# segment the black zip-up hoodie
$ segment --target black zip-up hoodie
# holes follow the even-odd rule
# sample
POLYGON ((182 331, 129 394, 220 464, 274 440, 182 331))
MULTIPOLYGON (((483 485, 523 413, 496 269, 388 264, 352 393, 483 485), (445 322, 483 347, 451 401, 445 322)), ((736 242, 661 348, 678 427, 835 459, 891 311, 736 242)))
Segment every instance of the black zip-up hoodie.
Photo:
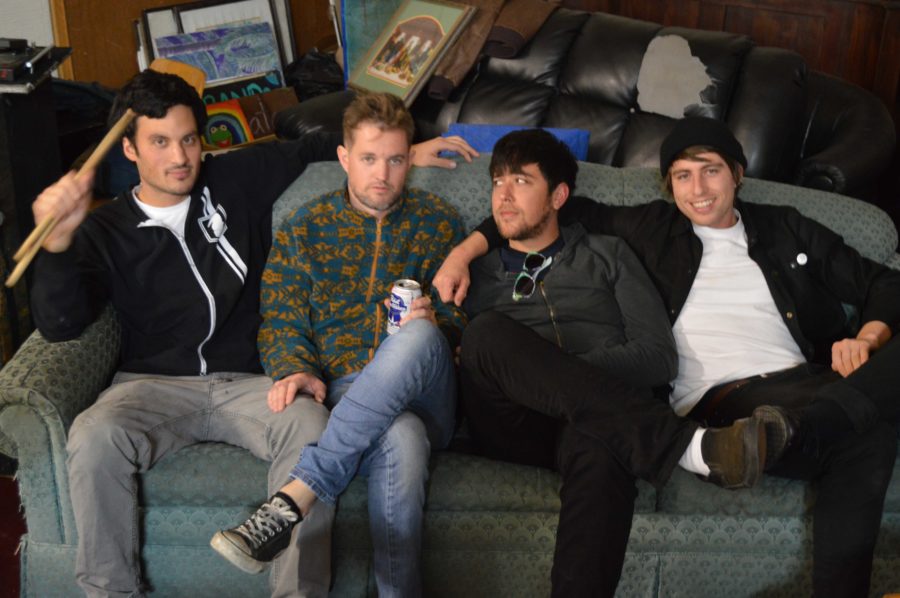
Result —
POLYGON ((191 194, 183 238, 151 219, 138 207, 130 191, 91 213, 77 230, 71 249, 57 254, 42 253, 37 261, 32 296, 32 311, 39 330, 50 342, 77 338, 110 301, 123 328, 120 371, 174 375, 203 375, 215 372, 262 372, 255 342, 259 325, 259 283, 271 243, 271 207, 279 196, 310 162, 334 159, 339 137, 332 135, 311 135, 298 142, 269 143, 205 159, 191 194))

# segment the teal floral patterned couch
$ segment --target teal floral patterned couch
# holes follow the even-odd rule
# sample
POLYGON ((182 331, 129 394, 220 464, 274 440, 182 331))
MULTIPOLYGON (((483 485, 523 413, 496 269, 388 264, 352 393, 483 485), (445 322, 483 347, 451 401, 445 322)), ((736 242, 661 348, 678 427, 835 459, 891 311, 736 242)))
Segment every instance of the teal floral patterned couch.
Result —
MULTIPOLYGON (((723 491, 679 470, 659 493, 642 483, 618 596, 628 597, 686 597, 801 596, 810 594, 812 486, 769 477, 751 491, 723 491)), ((18 478, 28 529, 20 550, 23 596, 79 596, 73 579, 76 533, 69 500, 65 460, 65 439, 68 426, 108 383, 117 361, 118 328, 109 312, 76 341, 49 345, 36 332, 0 373, 0 452, 19 458, 18 478)), ((559 500, 557 476, 550 471, 502 463, 446 451, 434 456, 427 505, 425 548, 426 595, 430 597, 547 597, 559 500)), ((207 547, 211 533, 244 517, 265 497, 267 465, 242 450, 217 443, 191 446, 164 460, 141 479, 144 570, 156 596, 267 596, 267 576, 249 576, 226 564, 207 547)), ((749 201, 791 204, 839 232, 866 255, 900 268, 896 231, 887 216, 869 204, 819 191, 748 179, 741 195, 749 201)), ((334 596, 374 596, 364 487, 357 479, 340 502, 335 534, 334 596)), ((457 206, 470 227, 489 213, 487 156, 452 171, 426 169, 413 171, 410 184, 438 192, 457 206)), ((577 191, 613 204, 632 204, 659 196, 658 174, 648 169, 618 169, 596 164, 582 164, 577 191)), ((887 498, 873 576, 873 596, 900 591, 900 468, 898 464, 887 498)), ((337 163, 314 164, 285 193, 273 211, 276 226, 296 204, 342 185, 345 178, 337 163)))

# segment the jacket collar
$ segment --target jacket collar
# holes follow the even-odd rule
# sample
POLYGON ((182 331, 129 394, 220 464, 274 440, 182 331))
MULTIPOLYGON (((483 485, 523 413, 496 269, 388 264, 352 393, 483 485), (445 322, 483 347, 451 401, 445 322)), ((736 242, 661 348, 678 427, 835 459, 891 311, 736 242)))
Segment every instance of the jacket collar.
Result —
POLYGON ((753 248, 757 242, 759 230, 754 219, 753 207, 736 196, 734 204, 735 209, 739 212, 744 225, 745 232, 747 237, 748 249, 753 248))
POLYGON ((669 238, 680 236, 685 234, 689 234, 693 235, 693 229, 691 221, 679 210, 673 199, 666 200, 670 205, 670 209, 675 210, 676 216, 673 224, 669 230, 669 238))
MULTIPOLYGON (((138 227, 143 223, 152 221, 136 202, 135 195, 136 191, 139 186, 138 184, 130 189, 120 193, 119 197, 116 201, 123 202, 125 206, 125 210, 128 215, 132 225, 138 227)), ((195 185, 189 195, 188 218, 189 220, 201 204, 199 197, 202 193, 204 189, 204 185, 195 185)))
POLYGON ((565 243, 564 247, 560 250, 559 254, 561 258, 569 254, 574 250, 574 246, 587 234, 582 224, 576 222, 561 226, 560 233, 563 238, 565 243))
MULTIPOLYGON (((190 197, 190 204, 188 210, 188 218, 191 218, 200 203, 199 198, 207 186, 206 177, 206 161, 202 160, 200 164, 200 172, 194 185, 189 193, 190 197)), ((118 201, 124 201, 127 206, 127 211, 129 215, 133 217, 135 226, 148 219, 146 215, 137 204, 134 199, 135 190, 140 186, 140 182, 127 190, 120 193, 118 201)))

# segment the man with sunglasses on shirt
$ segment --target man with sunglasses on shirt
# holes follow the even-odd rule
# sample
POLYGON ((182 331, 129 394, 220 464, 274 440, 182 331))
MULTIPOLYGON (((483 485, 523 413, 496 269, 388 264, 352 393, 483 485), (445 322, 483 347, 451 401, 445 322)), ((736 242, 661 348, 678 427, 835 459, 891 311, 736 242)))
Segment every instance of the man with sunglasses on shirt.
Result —
POLYGON ((561 508, 552 576, 553 596, 613 596, 620 576, 633 515, 637 477, 662 487, 678 464, 725 488, 751 487, 761 474, 768 453, 777 457, 786 442, 787 423, 780 409, 764 407, 726 428, 710 431, 674 414, 666 402, 655 397, 649 387, 665 385, 676 375, 677 356, 665 309, 652 283, 632 251, 619 238, 587 234, 579 224, 560 227, 556 215, 574 189, 577 163, 565 145, 543 130, 522 130, 505 135, 495 146, 491 163, 493 218, 505 243, 472 264, 472 281, 464 307, 472 320, 463 335, 460 357, 461 398, 472 438, 485 456, 558 470, 562 477, 561 508), (767 444, 766 427, 781 430, 767 444))

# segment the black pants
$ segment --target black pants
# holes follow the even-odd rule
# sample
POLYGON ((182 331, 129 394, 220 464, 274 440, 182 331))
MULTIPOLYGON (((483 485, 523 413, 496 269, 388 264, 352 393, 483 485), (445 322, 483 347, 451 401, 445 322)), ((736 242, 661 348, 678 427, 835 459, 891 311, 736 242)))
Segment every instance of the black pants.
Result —
POLYGON ((635 478, 641 478, 659 487, 666 482, 697 428, 696 422, 675 416, 667 404, 653 397, 649 390, 633 388, 610 373, 566 353, 525 326, 501 314, 486 312, 471 321, 463 336, 461 356, 461 401, 473 440, 487 457, 556 469, 562 474, 561 507, 552 575, 553 596, 566 597, 613 597, 620 576, 636 498, 635 478))
POLYGON ((860 368, 845 379, 823 366, 807 364, 767 376, 752 379, 723 398, 712 412, 702 415, 701 403, 689 414, 706 425, 722 426, 749 415, 758 405, 780 405, 790 408, 801 417, 821 417, 822 410, 817 408, 817 401, 834 400, 853 424, 821 422, 809 427, 813 437, 791 446, 780 461, 768 473, 788 478, 812 481, 816 489, 813 542, 814 562, 813 582, 815 598, 868 596, 873 554, 880 526, 885 496, 897 454, 897 426, 900 380, 900 339, 893 339, 860 368), (823 441, 815 436, 817 426, 845 432, 823 441))

